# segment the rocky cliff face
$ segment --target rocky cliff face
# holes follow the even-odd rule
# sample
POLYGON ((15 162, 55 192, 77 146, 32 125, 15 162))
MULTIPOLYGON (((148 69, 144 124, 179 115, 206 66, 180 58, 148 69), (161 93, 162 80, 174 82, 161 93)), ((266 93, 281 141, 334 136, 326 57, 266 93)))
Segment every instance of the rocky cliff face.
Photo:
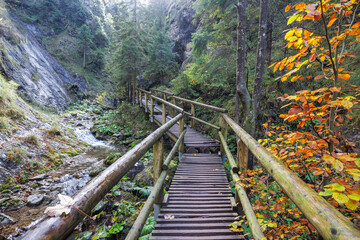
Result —
MULTIPOLYGON (((85 80, 71 75, 65 68, 60 65, 56 58, 47 52, 41 40, 42 34, 40 30, 34 25, 23 23, 13 15, 8 23, 13 26, 5 26, 0 24, 0 28, 4 34, 0 34, 0 61, 1 59, 0 71, 10 80, 12 80, 19 84, 18 93, 26 100, 31 100, 41 105, 55 108, 59 110, 62 109, 72 101, 68 89, 84 91, 86 88, 86 84, 85 80), (7 31, 4 30, 11 28, 11 36, 7 35, 7 31), (17 36, 15 40, 13 36, 17 36)), ((7 19, 10 16, 6 15, 7 19)))
POLYGON ((195 0, 178 0, 172 2, 169 6, 168 14, 168 18, 170 22, 170 34, 172 39, 175 43, 173 51, 177 53, 176 60, 179 64, 183 64, 190 56, 190 48, 189 44, 191 41, 191 35, 199 28, 198 24, 195 24, 193 20, 194 20, 195 11, 192 6, 195 0))

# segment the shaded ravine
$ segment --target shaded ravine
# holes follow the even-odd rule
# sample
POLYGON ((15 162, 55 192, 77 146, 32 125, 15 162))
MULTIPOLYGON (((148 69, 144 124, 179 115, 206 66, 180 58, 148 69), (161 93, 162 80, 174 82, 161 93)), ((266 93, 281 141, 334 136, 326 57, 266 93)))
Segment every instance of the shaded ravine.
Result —
POLYGON ((29 200, 23 207, 3 212, 8 216, 14 219, 17 223, 5 226, 2 233, 10 239, 12 239, 28 229, 29 225, 36 224, 37 220, 44 216, 44 211, 47 206, 55 204, 59 202, 57 195, 60 193, 65 195, 72 196, 80 189, 91 179, 90 172, 96 168, 101 168, 104 159, 111 153, 117 152, 124 153, 128 149, 124 146, 113 146, 104 141, 99 140, 94 137, 90 131, 92 124, 92 119, 85 117, 85 119, 77 117, 76 121, 72 118, 66 119, 62 119, 62 124, 69 127, 80 141, 84 142, 91 146, 87 152, 74 157, 69 157, 65 159, 63 164, 55 169, 44 174, 39 175, 32 178, 26 184, 29 188, 24 191, 20 190, 19 192, 15 193, 19 199, 28 200, 32 195, 36 204, 29 204, 29 200))

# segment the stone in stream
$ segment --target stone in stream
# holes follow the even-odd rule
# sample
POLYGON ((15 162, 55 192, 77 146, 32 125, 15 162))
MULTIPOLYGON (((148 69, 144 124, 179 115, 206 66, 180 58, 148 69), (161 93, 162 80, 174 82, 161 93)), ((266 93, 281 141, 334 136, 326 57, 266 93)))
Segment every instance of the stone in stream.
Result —
POLYGON ((28 179, 30 181, 37 181, 45 179, 46 175, 47 174, 42 174, 35 176, 28 179))
POLYGON ((15 220, 9 216, 6 215, 2 213, 0 213, 0 226, 2 226, 10 224, 15 224, 16 222, 16 220, 15 220))
POLYGON ((44 195, 40 194, 34 194, 36 195, 32 195, 27 198, 27 205, 32 206, 37 206, 41 204, 44 199, 44 195))

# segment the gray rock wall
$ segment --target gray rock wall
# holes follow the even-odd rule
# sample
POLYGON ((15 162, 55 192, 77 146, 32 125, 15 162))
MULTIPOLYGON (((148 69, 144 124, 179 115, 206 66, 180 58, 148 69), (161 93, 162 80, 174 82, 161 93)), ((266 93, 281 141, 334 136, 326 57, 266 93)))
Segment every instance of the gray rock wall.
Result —
POLYGON ((194 19, 195 11, 192 6, 195 0, 178 0, 173 2, 169 5, 168 14, 168 19, 170 23, 170 34, 172 39, 175 43, 173 50, 177 54, 176 59, 177 62, 182 65, 190 56, 190 50, 189 44, 191 41, 192 33, 196 32, 199 26, 197 23, 194 23, 194 19))
POLYGON ((67 105, 71 102, 71 97, 66 90, 72 86, 77 85, 80 90, 84 91, 86 88, 86 81, 81 78, 74 77, 58 62, 56 58, 47 52, 41 40, 42 34, 40 30, 34 25, 27 24, 23 23, 15 17, 11 17, 18 35, 22 39, 15 42, 5 36, 0 36, 0 47, 2 44, 3 59, 2 72, 10 80, 12 80, 19 84, 18 93, 26 100, 31 100, 41 105, 49 107, 53 107, 59 110, 63 109, 67 105))

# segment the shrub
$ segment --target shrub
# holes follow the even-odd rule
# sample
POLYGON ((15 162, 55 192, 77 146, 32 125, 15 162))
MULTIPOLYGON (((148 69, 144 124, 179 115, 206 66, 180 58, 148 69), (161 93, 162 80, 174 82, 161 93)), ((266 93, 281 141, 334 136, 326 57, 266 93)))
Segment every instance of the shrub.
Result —
POLYGON ((20 147, 15 147, 7 153, 8 159, 10 161, 12 161, 18 164, 22 163, 26 159, 27 155, 28 154, 26 150, 20 147))
POLYGON ((40 145, 39 141, 39 137, 35 134, 34 133, 30 135, 25 137, 24 140, 24 142, 32 144, 38 146, 40 145))

